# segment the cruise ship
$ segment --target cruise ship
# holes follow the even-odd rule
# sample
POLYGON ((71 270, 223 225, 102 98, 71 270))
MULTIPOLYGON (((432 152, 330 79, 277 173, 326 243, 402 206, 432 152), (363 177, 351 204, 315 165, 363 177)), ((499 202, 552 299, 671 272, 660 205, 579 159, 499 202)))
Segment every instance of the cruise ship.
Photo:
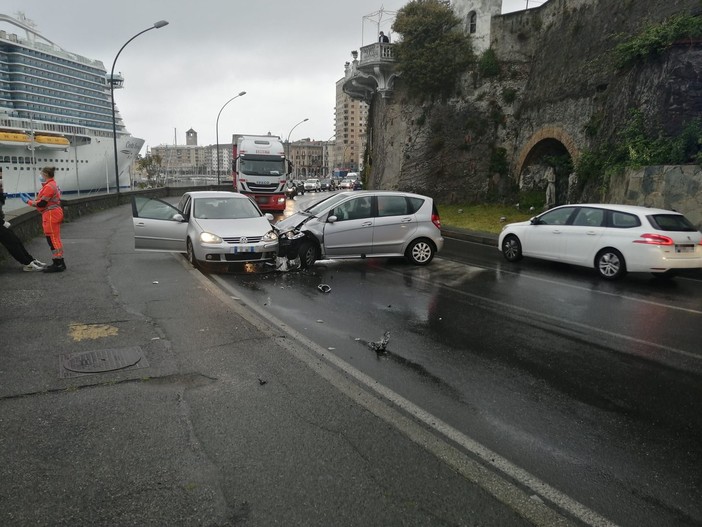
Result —
MULTIPOLYGON (((56 166, 56 179, 64 195, 114 191, 116 186, 110 81, 115 89, 123 87, 121 74, 110 80, 102 61, 89 59, 63 49, 39 33, 32 22, 20 13, 14 17, 0 14, 0 165, 3 171, 4 189, 9 198, 18 197, 20 192, 33 193, 39 190, 38 175, 42 166, 56 166)), ((115 108, 120 189, 130 187, 130 168, 145 141, 131 136, 115 108)))

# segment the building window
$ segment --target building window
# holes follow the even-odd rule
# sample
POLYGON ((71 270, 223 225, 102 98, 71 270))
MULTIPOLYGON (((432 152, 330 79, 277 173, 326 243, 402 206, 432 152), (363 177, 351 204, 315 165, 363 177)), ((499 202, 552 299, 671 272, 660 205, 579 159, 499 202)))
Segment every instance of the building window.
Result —
POLYGON ((476 33, 477 21, 477 15, 475 11, 471 11, 468 16, 468 29, 470 34, 474 34, 476 33))

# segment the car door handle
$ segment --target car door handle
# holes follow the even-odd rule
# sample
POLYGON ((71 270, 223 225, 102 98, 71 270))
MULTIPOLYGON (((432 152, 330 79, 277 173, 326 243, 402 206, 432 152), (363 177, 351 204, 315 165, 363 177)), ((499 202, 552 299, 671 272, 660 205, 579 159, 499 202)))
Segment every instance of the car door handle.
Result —
POLYGON ((561 231, 557 229, 555 230, 553 230, 552 233, 555 234, 561 234, 561 231))
POLYGON ((412 218, 408 217, 409 218, 402 218, 401 221, 403 223, 407 223, 412 222, 412 218))
POLYGON ((587 231, 586 234, 590 236, 597 235, 598 233, 594 231, 587 231))
POLYGON ((360 225, 363 227, 369 227, 373 225, 373 223, 371 222, 365 222, 360 225))

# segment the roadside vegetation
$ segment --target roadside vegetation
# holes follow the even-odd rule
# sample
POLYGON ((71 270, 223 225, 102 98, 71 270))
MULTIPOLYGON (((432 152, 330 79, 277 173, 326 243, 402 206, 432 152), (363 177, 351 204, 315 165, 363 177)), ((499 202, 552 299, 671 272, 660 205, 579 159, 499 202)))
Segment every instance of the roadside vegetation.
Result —
POLYGON ((510 223, 527 220, 539 213, 540 210, 526 211, 514 206, 495 204, 480 204, 474 205, 451 204, 443 205, 437 204, 442 226, 460 228, 478 232, 498 234, 506 223, 510 223))

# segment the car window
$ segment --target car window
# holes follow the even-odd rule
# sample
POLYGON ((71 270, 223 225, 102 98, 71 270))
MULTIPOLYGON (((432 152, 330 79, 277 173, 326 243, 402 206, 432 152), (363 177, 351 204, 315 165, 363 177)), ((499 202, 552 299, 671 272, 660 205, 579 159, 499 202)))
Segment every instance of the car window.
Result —
POLYGON ((603 225, 604 215, 604 210, 599 208, 581 207, 578 211, 571 225, 594 227, 603 225))
POLYGON ((344 199, 349 195, 347 194, 335 194, 325 198, 315 203, 304 211, 315 216, 318 216, 323 213, 326 209, 344 199))
POLYGON ((339 221, 362 219, 371 217, 371 196, 365 196, 349 200, 335 207, 332 214, 336 216, 339 221))
POLYGON ((147 219, 174 220, 174 216, 181 212, 173 206, 156 198, 135 197, 134 202, 134 216, 147 219))
POLYGON ((538 224, 543 225, 565 225, 575 209, 574 207, 564 207, 562 208, 554 209, 545 213, 538 217, 538 224))
POLYGON ((411 198, 407 198, 408 206, 408 213, 413 214, 417 212, 421 208, 424 203, 424 199, 413 197, 409 197, 411 198))
POLYGON ((667 231, 674 231, 693 232, 697 230, 685 216, 677 214, 658 214, 647 216, 653 227, 658 230, 667 231))
POLYGON ((630 228, 637 227, 641 225, 640 219, 636 215, 628 213, 617 211, 612 211, 611 216, 611 226, 615 228, 630 228))
POLYGON ((404 196, 377 196, 378 216, 381 217, 403 215, 408 214, 408 210, 407 201, 404 196))

